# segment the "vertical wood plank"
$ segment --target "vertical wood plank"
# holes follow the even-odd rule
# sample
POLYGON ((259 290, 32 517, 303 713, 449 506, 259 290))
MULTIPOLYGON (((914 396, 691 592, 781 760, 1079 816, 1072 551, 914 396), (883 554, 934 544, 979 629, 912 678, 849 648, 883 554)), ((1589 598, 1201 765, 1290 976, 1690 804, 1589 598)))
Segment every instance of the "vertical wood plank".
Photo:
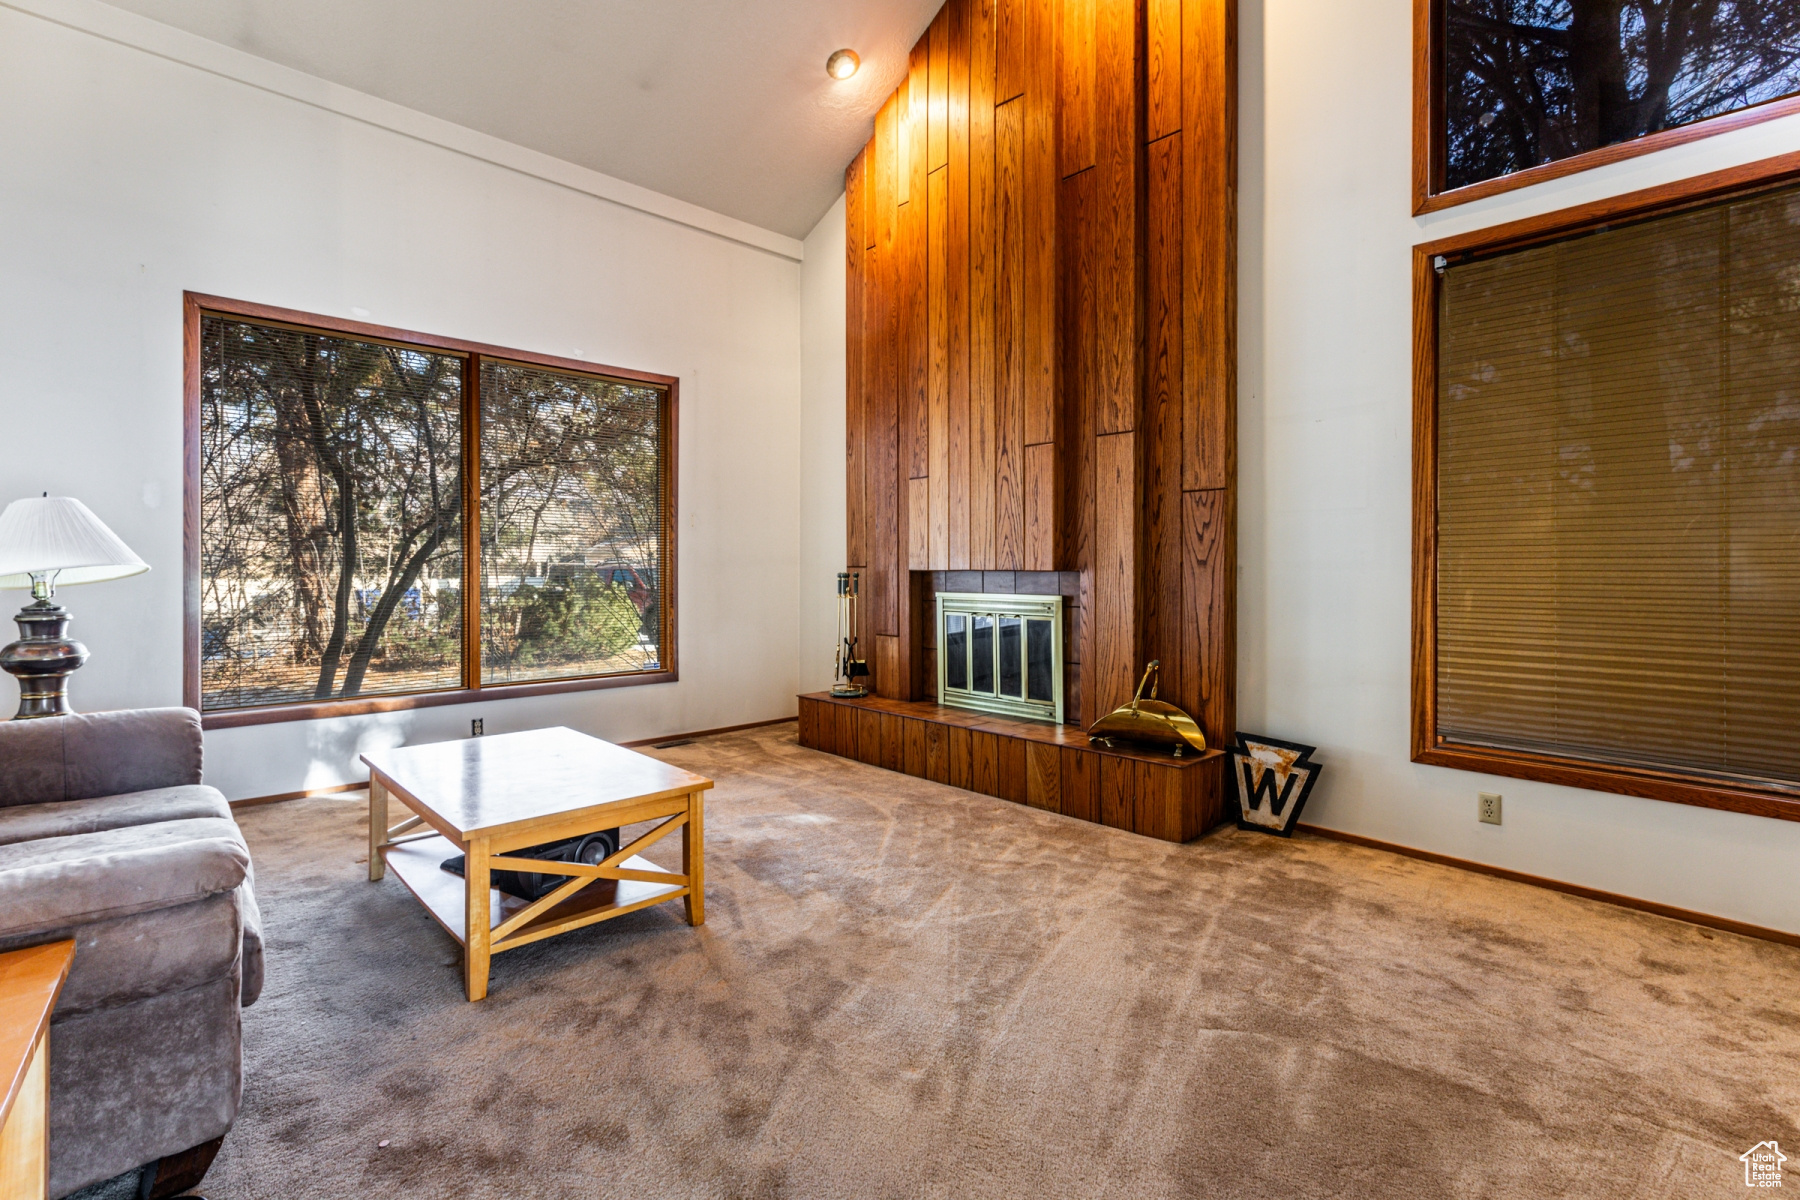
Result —
POLYGON ((815 714, 816 702, 802 696, 798 701, 797 724, 797 741, 802 747, 816 748, 817 737, 815 728, 816 722, 815 714))
MULTIPOLYGON (((886 610, 891 603, 898 544, 884 539, 900 537, 897 504, 892 503, 895 462, 898 407, 900 298, 903 290, 899 246, 901 209, 897 204, 897 158, 902 97, 896 93, 878 111, 868 170, 872 177, 870 208, 874 216, 874 245, 865 253, 864 326, 865 334, 864 385, 859 417, 861 524, 866 532, 865 560, 851 564, 862 568, 862 612, 865 636, 893 632, 893 619, 886 610)), ((873 658, 874 646, 865 641, 864 652, 873 658)))
POLYGON ((930 57, 930 33, 929 28, 913 49, 909 62, 909 72, 906 85, 909 90, 911 123, 906 130, 905 166, 909 177, 907 197, 923 201, 928 173, 928 120, 930 57))
POLYGON ((925 726, 926 778, 939 783, 947 783, 949 778, 949 727, 931 722, 922 722, 925 726))
POLYGON ((884 715, 874 709, 853 709, 857 718, 858 760, 871 766, 880 766, 882 759, 883 733, 880 719, 884 715))
POLYGON ((1054 568, 1058 533, 1061 526, 1061 484, 1057 474, 1058 457, 1055 445, 1042 444, 1025 447, 1024 455, 1024 484, 1025 525, 1022 570, 1047 571, 1054 568))
MULTIPOLYGON (((863 416, 866 460, 866 519, 869 532, 869 559, 864 580, 863 613, 866 633, 891 635, 897 632, 896 585, 905 543, 897 480, 901 465, 897 406, 903 398, 896 395, 893 378, 891 341, 882 349, 883 371, 866 391, 863 416)), ((904 231, 910 206, 901 206, 897 226, 901 241, 891 253, 876 248, 877 284, 890 297, 883 305, 884 342, 893 320, 892 298, 905 296, 903 264, 900 253, 906 241, 904 231)))
POLYGON ((929 69, 926 154, 926 172, 934 172, 947 164, 949 111, 948 96, 949 65, 950 13, 955 0, 948 0, 936 14, 928 28, 925 39, 929 46, 929 69))
POLYGON ((896 570, 885 582, 883 614, 891 623, 880 631, 900 637, 901 673, 881 695, 893 698, 911 698, 916 667, 910 640, 913 615, 910 607, 912 555, 921 532, 914 527, 911 480, 925 475, 928 451, 927 405, 928 367, 927 290, 928 202, 922 176, 923 100, 924 79, 919 79, 919 93, 912 101, 913 123, 906 136, 911 145, 908 156, 912 201, 900 207, 894 269, 897 316, 896 349, 898 449, 885 487, 895 495, 897 540, 889 549, 896 570))
POLYGON ((1236 647, 1235 595, 1235 505, 1229 489, 1185 493, 1182 519, 1183 607, 1182 658, 1190 692, 1197 692, 1197 707, 1192 711, 1211 747, 1223 747, 1235 733, 1236 647))
POLYGON ((870 320, 864 301, 871 288, 866 269, 870 253, 864 221, 867 168, 873 145, 858 154, 846 174, 847 209, 846 320, 846 563, 867 562, 868 544, 866 505, 867 462, 864 441, 864 395, 870 320))
POLYGON ((903 664, 899 652, 899 640, 897 636, 877 635, 875 639, 875 654, 872 666, 875 679, 877 694, 892 698, 898 698, 900 694, 900 683, 903 673, 903 664))
POLYGON ((895 185, 894 202, 896 206, 908 203, 912 197, 912 180, 911 161, 914 143, 912 129, 915 118, 915 87, 918 91, 921 108, 923 90, 928 80, 928 56, 922 50, 924 40, 910 52, 908 74, 901 81, 895 95, 896 103, 895 185))
POLYGON ((995 453, 992 568, 1017 568, 1022 564, 1024 532, 1023 487, 1026 394, 1029 367, 1027 237, 1025 157, 1026 99, 1019 99, 996 109, 996 222, 999 247, 999 294, 995 309, 997 362, 995 397, 995 453))
MULTIPOLYGON (((1097 16, 1096 0, 1061 0, 1056 5, 1058 24, 1056 40, 1056 103, 1058 115, 1058 174, 1064 178, 1095 165, 1096 143, 1095 95, 1097 64, 1096 26, 1097 16)), ((1122 4, 1109 0, 1108 7, 1135 8, 1135 4, 1122 4)))
POLYGON ((1097 435, 1136 430, 1142 385, 1141 205, 1142 201, 1140 70, 1136 3, 1107 3, 1100 6, 1094 32, 1097 65, 1094 93, 1094 120, 1097 133, 1094 231, 1096 262, 1095 427, 1097 435))
POLYGON ((880 717, 881 739, 881 753, 879 765, 888 770, 898 772, 902 770, 904 761, 904 731, 905 719, 895 714, 882 713, 880 717))
POLYGON ((1038 0, 992 0, 995 26, 996 66, 994 103, 1001 104, 1019 97, 1025 91, 1027 74, 1025 64, 1028 18, 1028 8, 1038 0))
POLYGON ((1000 798, 1019 804, 1026 803, 1028 794, 1027 741, 1021 738, 1004 737, 999 742, 998 782, 1000 798))
MULTIPOLYGON (((850 499, 862 507, 847 514, 854 528, 861 532, 863 556, 850 555, 850 566, 860 572, 865 634, 879 632, 876 598, 878 568, 892 548, 879 543, 876 518, 880 495, 893 487, 877 458, 877 439, 883 427, 896 419, 899 370, 898 220, 894 198, 899 101, 892 96, 878 114, 867 167, 872 182, 866 211, 872 215, 873 244, 865 251, 863 269, 863 382, 859 408, 846 414, 856 422, 851 429, 850 472, 857 482, 850 499)), ((874 648, 865 643, 865 654, 874 648)))
POLYGON ((971 311, 971 200, 970 181, 971 9, 977 0, 948 0, 947 91, 947 256, 945 290, 948 319, 949 414, 948 421, 948 568, 963 569, 969 565, 970 524, 971 311))
POLYGON ((842 703, 832 704, 835 739, 834 753, 842 757, 854 759, 859 758, 858 725, 858 710, 852 705, 842 703))
POLYGON ((951 479, 949 465, 949 384, 948 169, 942 167, 929 175, 928 264, 925 292, 928 315, 927 462, 929 509, 928 563, 935 571, 949 568, 949 502, 951 479))
POLYGON ((1063 815, 1093 822, 1100 821, 1100 762, 1103 756, 1088 750, 1072 746, 1063 746, 1060 759, 1063 815))
POLYGON ((1065 493, 1058 568, 1090 570, 1093 556, 1094 482, 1093 446, 1096 373, 1094 368, 1096 273, 1092 219, 1096 173, 1084 172, 1061 182, 1062 195, 1057 209, 1063 226, 1058 246, 1063 256, 1064 308, 1062 447, 1063 451, 1062 478, 1065 493))
MULTIPOLYGON (((1028 27, 1031 51, 1026 64, 1030 77, 1023 102, 1025 121, 1023 162, 1025 350, 1025 445, 1055 441, 1060 346, 1058 338, 1057 197, 1054 29, 1055 0, 1031 0, 1028 27)), ((1019 567, 1022 555, 1016 554, 1002 566, 1019 567)))
POLYGON ((826 753, 836 753, 837 740, 834 707, 827 702, 815 702, 814 725, 815 748, 826 753))
POLYGON ((1197 712, 1197 689, 1189 689, 1182 646, 1182 381, 1181 168, 1182 134, 1176 133, 1150 144, 1147 151, 1146 248, 1146 374, 1143 459, 1144 464, 1142 553, 1138 573, 1143 620, 1141 635, 1144 657, 1160 660, 1161 696, 1190 713, 1197 712))
POLYGON ((971 734, 971 790, 990 796, 1001 796, 998 776, 1001 738, 995 734, 975 729, 971 734))
POLYGON ((861 255, 857 252, 867 248, 865 215, 866 169, 869 151, 866 145, 855 157, 847 168, 845 174, 846 210, 846 233, 848 261, 861 262, 861 255))
MULTIPOLYGON (((1094 573, 1090 570, 1078 573, 1080 600, 1080 627, 1084 638, 1079 645, 1081 663, 1094 660, 1094 615, 1096 610, 1094 590, 1094 573)), ((1079 713, 1079 722, 1082 727, 1089 727, 1102 716, 1091 697, 1091 690, 1083 684, 1084 668, 1078 663, 1074 672, 1074 681, 1079 690, 1076 694, 1080 706, 1072 709, 1079 713)), ((1088 445, 1093 446, 1090 438, 1088 445)))
POLYGON ((909 775, 922 778, 927 775, 926 758, 926 722, 909 718, 904 721, 902 734, 903 744, 903 755, 902 770, 909 775))
POLYGON ((969 258, 970 292, 968 520, 969 535, 967 568, 984 569, 992 565, 994 538, 994 482, 996 471, 995 389, 997 364, 996 305, 999 292, 999 233, 996 218, 995 96, 998 25, 997 9, 1008 0, 970 0, 972 7, 969 119, 970 159, 970 213, 969 258))
POLYGON ((1100 791, 1100 822, 1108 826, 1128 830, 1133 829, 1136 816, 1137 764, 1132 760, 1105 754, 1095 756, 1099 759, 1100 791))
POLYGON ((873 218, 869 223, 869 248, 891 246, 894 239, 894 219, 897 202, 898 153, 898 127, 901 104, 901 93, 888 97, 877 113, 869 167, 872 179, 870 209, 873 218))
POLYGON ((1054 812, 1062 811, 1061 759, 1063 749, 1057 745, 1033 741, 1026 745, 1026 803, 1033 807, 1054 812))
POLYGON ((947 747, 947 768, 946 781, 952 786, 968 790, 972 781, 972 744, 971 729, 961 726, 952 726, 948 728, 947 747))
POLYGON ((1145 0, 1146 50, 1146 140, 1155 141, 1181 128, 1182 83, 1181 28, 1183 0, 1145 0))
POLYGON ((923 630, 928 618, 924 597, 929 576, 923 572, 907 572, 900 596, 901 605, 899 635, 899 651, 903 672, 899 698, 909 700, 919 698, 921 672, 924 667, 923 630))
POLYGON ((907 559, 909 570, 919 571, 929 569, 929 480, 925 478, 908 479, 908 534, 907 559))
POLYGON ((1185 346, 1183 487, 1187 490, 1233 487, 1235 483, 1236 451, 1236 0, 1186 0, 1183 7, 1184 242, 1184 340, 1185 346))
POLYGON ((1183 841, 1192 840, 1212 829, 1226 819, 1223 787, 1226 758, 1218 758, 1185 772, 1189 791, 1184 800, 1183 841))
POLYGON ((1184 770, 1175 766, 1142 761, 1135 763, 1136 789, 1133 830, 1143 835, 1173 842, 1183 841, 1183 824, 1184 770))
POLYGON ((1138 662, 1136 572, 1138 493, 1137 482, 1137 434, 1119 433, 1095 438, 1095 537, 1093 575, 1093 658, 1085 661, 1084 683, 1096 712, 1107 712, 1131 699, 1140 666, 1138 662))
POLYGON ((889 299, 895 313, 895 373, 899 399, 900 465, 904 478, 926 478, 929 474, 929 416, 928 203, 921 188, 920 202, 901 206, 896 223, 897 241, 885 279, 893 292, 889 299))

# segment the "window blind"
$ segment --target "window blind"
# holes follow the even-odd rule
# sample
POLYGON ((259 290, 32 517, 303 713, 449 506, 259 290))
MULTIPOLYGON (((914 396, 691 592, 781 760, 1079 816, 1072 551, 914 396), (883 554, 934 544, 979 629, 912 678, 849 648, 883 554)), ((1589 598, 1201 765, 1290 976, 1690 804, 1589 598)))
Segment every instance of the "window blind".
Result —
POLYGON ((1800 189, 1786 188, 1447 267, 1438 298, 1437 731, 1440 741, 1714 776, 1752 783, 1800 783, 1800 189))

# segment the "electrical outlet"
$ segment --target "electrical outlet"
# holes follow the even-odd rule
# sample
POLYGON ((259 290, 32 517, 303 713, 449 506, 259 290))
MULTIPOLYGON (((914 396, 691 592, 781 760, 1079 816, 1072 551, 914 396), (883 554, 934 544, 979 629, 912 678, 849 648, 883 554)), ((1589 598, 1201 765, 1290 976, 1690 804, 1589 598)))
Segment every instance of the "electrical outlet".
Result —
POLYGON ((484 723, 483 719, 478 718, 470 720, 471 729, 470 736, 475 737, 483 736, 484 730, 484 723))
POLYGON ((1480 822, 1496 825, 1502 824, 1502 795, 1494 793, 1478 793, 1478 818, 1480 822))

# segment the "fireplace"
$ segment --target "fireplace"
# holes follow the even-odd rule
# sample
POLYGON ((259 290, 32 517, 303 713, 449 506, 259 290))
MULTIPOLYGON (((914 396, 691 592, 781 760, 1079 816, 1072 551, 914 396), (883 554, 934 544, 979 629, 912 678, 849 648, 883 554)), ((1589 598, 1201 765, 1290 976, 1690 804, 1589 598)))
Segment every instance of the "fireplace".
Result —
POLYGON ((935 631, 938 702, 943 705, 1060 724, 1063 720, 1064 601, 1061 596, 958 592, 937 592, 936 596, 935 631))

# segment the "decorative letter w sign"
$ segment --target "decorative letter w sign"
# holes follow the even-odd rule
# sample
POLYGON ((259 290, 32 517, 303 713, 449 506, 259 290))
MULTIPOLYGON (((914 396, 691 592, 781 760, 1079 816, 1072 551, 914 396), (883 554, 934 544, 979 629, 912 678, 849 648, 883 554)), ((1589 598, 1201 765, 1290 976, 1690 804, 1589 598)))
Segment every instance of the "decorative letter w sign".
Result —
POLYGON ((1321 769, 1310 758, 1314 747, 1239 732, 1229 752, 1238 806, 1238 827, 1290 836, 1321 769))

